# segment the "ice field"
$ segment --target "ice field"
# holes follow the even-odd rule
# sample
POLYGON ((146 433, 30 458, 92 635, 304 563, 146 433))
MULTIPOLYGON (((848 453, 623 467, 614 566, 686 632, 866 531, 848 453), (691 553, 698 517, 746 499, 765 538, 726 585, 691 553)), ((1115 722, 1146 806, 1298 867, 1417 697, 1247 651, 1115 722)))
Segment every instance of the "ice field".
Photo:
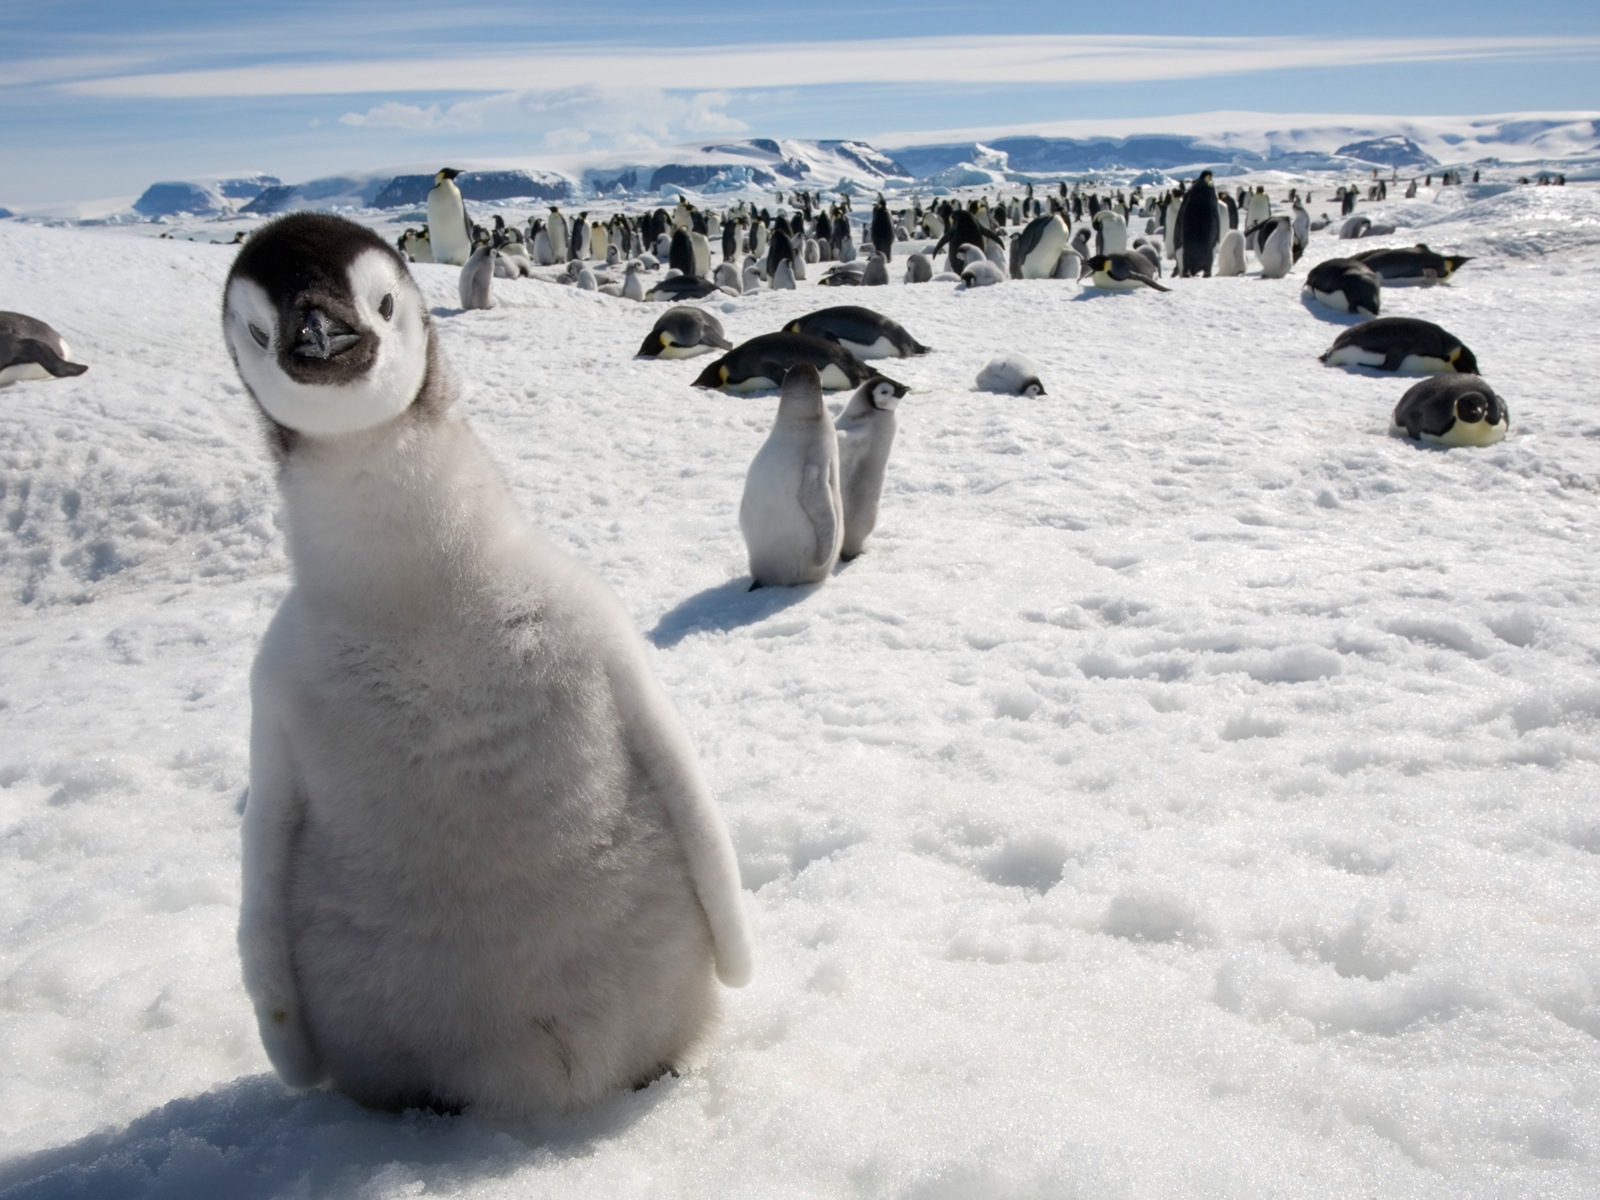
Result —
POLYGON ((817 288, 708 301, 735 344, 826 304, 866 304, 896 318, 935 353, 877 365, 907 385, 877 528, 863 555, 818 587, 751 592, 737 517, 745 470, 771 425, 777 395, 729 396, 690 388, 705 363, 632 357, 661 307, 525 280, 497 280, 495 310, 459 313, 455 267, 414 266, 471 418, 533 522, 615 587, 694 738, 733 835, 758 943, 755 982, 725 995, 723 1023, 697 1068, 578 1116, 525 1129, 460 1117, 373 1114, 334 1094, 288 1092, 268 1067, 238 970, 239 822, 248 769, 248 664, 288 581, 271 457, 218 329, 231 246, 0 221, 0 304, 51 322, 88 374, 0 389, 0 1197, 1128 1197, 1594 1197, 1600 1190, 1600 189, 1468 184, 1361 208, 1400 227, 1359 247, 1417 243, 1474 257, 1447 286, 1383 289, 1384 314, 1435 320, 1468 344, 1512 413, 1509 438, 1487 449, 1430 450, 1389 434, 1389 413, 1414 378, 1322 367, 1316 358, 1352 319, 1301 301, 1305 270, 1348 249, 1322 176, 1310 211, 1335 213, 1288 279, 1166 280, 1172 293, 1109 294, 1063 281, 899 286, 866 290, 817 288), (1032 357, 1050 394, 1034 401, 973 391, 977 369, 1008 349, 1032 357))

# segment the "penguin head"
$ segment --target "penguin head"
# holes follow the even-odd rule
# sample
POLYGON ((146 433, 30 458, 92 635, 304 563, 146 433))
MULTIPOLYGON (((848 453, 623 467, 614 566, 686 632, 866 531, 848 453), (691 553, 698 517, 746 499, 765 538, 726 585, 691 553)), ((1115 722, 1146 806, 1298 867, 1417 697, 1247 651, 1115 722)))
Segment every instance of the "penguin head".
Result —
POLYGON ((1459 374, 1479 375, 1480 371, 1474 355, 1466 346, 1462 345, 1449 357, 1455 371, 1459 374))
POLYGON ((882 376, 875 375, 869 378, 863 385, 867 400, 873 408, 883 411, 893 411, 904 396, 910 390, 907 386, 882 376))
POLYGON ((436 173, 435 180, 436 185, 445 181, 453 180, 459 176, 462 172, 457 169, 447 167, 441 169, 436 173))
POLYGON ((345 219, 321 213, 295 213, 263 226, 248 240, 234 262, 225 285, 223 323, 225 339, 241 379, 268 419, 279 429, 314 436, 332 436, 376 428, 406 411, 417 397, 428 374, 433 339, 424 301, 398 253, 370 230, 345 219))
POLYGON ((1454 255, 1444 256, 1444 264, 1445 268, 1444 275, 1448 278, 1454 271, 1467 262, 1472 261, 1469 256, 1454 255))

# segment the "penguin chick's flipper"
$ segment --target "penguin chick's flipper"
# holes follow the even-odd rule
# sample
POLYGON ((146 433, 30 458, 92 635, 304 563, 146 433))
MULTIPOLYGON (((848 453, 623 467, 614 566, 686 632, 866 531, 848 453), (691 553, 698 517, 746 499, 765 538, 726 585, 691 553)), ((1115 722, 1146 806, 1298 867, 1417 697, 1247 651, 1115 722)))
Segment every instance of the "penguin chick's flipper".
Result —
POLYGON ((35 339, 23 339, 9 365, 33 363, 42 367, 53 376, 58 378, 82 375, 88 370, 88 366, 70 362, 62 358, 48 345, 35 339))
POLYGON ((831 488, 825 481, 825 472, 832 474, 829 464, 815 462, 807 464, 803 472, 799 502, 816 534, 813 565, 820 567, 831 558, 836 535, 835 514, 831 501, 831 494, 837 494, 837 480, 831 488))
POLYGON ((612 664, 609 672, 612 692, 633 757, 664 804, 685 857, 693 885, 710 929, 716 975, 728 987, 743 987, 753 975, 753 943, 744 906, 741 877, 727 828, 700 770, 698 756, 687 731, 666 698, 644 658, 641 646, 626 648, 612 664))

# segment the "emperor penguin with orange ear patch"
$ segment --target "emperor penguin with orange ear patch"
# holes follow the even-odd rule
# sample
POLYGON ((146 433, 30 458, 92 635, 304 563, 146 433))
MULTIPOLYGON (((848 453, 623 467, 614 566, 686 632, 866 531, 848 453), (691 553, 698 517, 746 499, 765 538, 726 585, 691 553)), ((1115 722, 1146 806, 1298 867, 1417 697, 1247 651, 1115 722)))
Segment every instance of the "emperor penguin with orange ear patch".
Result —
POLYGON ((685 728, 651 673, 647 648, 609 587, 525 523, 497 466, 464 417, 422 295, 398 253, 366 228, 327 214, 294 213, 261 228, 241 248, 224 287, 223 332, 235 365, 258 408, 277 458, 292 583, 263 638, 251 679, 250 785, 242 825, 242 894, 239 937, 244 979, 269 1059, 290 1086, 329 1085, 372 1108, 466 1110, 521 1120, 571 1111, 686 1066, 715 1023, 720 981, 736 987, 751 977, 751 945, 734 851, 685 728))

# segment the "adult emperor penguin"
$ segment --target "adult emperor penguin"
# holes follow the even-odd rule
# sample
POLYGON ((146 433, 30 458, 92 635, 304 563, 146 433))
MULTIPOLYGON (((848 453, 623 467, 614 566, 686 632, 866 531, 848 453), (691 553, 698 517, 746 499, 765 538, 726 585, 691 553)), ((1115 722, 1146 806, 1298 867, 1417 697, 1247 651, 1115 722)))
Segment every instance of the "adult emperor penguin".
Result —
POLYGON ((1458 255, 1440 255, 1419 242, 1416 246, 1364 251, 1350 255, 1351 259, 1362 263, 1378 274, 1384 283, 1393 285, 1428 284, 1446 281, 1461 265, 1471 261, 1470 257, 1458 255))
POLYGON ((1185 277, 1199 275, 1211 277, 1217 247, 1221 234, 1218 200, 1211 171, 1202 172, 1185 193, 1179 205, 1177 227, 1180 249, 1180 275, 1185 277))
POLYGON ((840 484, 840 454, 838 440, 825 405, 821 377, 814 366, 802 363, 790 368, 784 377, 775 426, 749 466, 740 508, 740 526, 747 548, 753 587, 802 585, 823 581, 838 560, 845 531, 840 484))
POLYGON ((1480 374, 1474 354, 1458 339, 1434 323, 1414 318, 1381 317, 1344 330, 1320 359, 1327 366, 1367 366, 1389 371, 1438 374, 1480 374))
POLYGON ((1303 289, 1324 306, 1335 310, 1377 317, 1380 311, 1381 283, 1379 276, 1363 263, 1351 258, 1333 258, 1320 263, 1309 272, 1303 289))
POLYGON ((1069 239, 1066 224, 1059 215, 1053 213, 1032 219, 1012 243, 1010 249, 1010 275, 1016 279, 1039 279, 1052 277, 1062 254, 1068 249, 1069 239))
POLYGON ((823 387, 829 390, 842 390, 855 387, 874 374, 860 359, 834 342, 804 334, 782 332, 759 335, 748 340, 709 365, 694 382, 693 386, 739 393, 778 388, 792 367, 807 365, 817 370, 823 387))
POLYGON ((1435 375, 1412 386, 1401 399, 1392 416, 1392 430, 1418 440, 1449 447, 1490 445, 1504 439, 1509 427, 1509 410, 1487 382, 1475 375, 1435 375))
POLYGON ((839 557, 847 562, 861 554, 865 540, 876 526, 886 466, 896 431, 895 409, 908 388, 882 377, 872 377, 855 392, 834 424, 840 455, 840 483, 845 527, 839 557))
POLYGON ((444 168, 437 172, 427 198, 428 234, 434 262, 459 266, 465 265, 473 250, 471 227, 466 215, 463 197, 454 180, 461 172, 452 168, 444 168))
POLYGON ((788 323, 784 328, 789 332, 819 337, 837 343, 863 361, 892 357, 906 358, 928 353, 929 348, 921 344, 900 325, 886 316, 861 306, 843 305, 818 310, 788 323))
POLYGON ((884 257, 886 262, 892 259, 892 252, 895 239, 894 226, 885 197, 879 193, 870 218, 870 241, 875 250, 884 257))
POLYGON ((655 680, 633 622, 606 585, 525 523, 499 470, 454 403, 458 390, 433 333, 425 301, 397 253, 364 227, 326 214, 298 213, 264 226, 241 249, 226 281, 222 328, 237 370, 264 417, 283 495, 292 583, 265 635, 253 670, 250 781, 244 816, 239 940, 244 978, 269 1058, 287 1084, 308 1088, 325 1082, 372 1108, 464 1108, 521 1119, 573 1109, 651 1080, 688 1057, 714 1021, 717 977, 735 986, 751 976, 751 949, 735 857, 686 731, 655 680))
POLYGON ((1143 255, 1137 253, 1096 254, 1085 260, 1082 270, 1085 275, 1091 275, 1094 286, 1112 291, 1130 291, 1146 286, 1158 291, 1167 292, 1171 290, 1156 281, 1152 274, 1149 262, 1143 255))
POLYGON ((69 361, 70 349, 59 333, 45 322, 20 313, 0 311, 0 386, 27 380, 69 377, 83 374, 88 370, 87 366, 69 361))
POLYGON ((1094 215, 1092 222, 1096 232, 1096 243, 1097 253, 1103 255, 1123 253, 1128 249, 1126 222, 1115 210, 1105 207, 1094 215))
POLYGON ((719 320, 711 313, 693 306, 679 305, 668 309, 655 323, 637 353, 639 357, 686 358, 709 353, 716 349, 730 350, 734 347, 727 339, 719 320))

